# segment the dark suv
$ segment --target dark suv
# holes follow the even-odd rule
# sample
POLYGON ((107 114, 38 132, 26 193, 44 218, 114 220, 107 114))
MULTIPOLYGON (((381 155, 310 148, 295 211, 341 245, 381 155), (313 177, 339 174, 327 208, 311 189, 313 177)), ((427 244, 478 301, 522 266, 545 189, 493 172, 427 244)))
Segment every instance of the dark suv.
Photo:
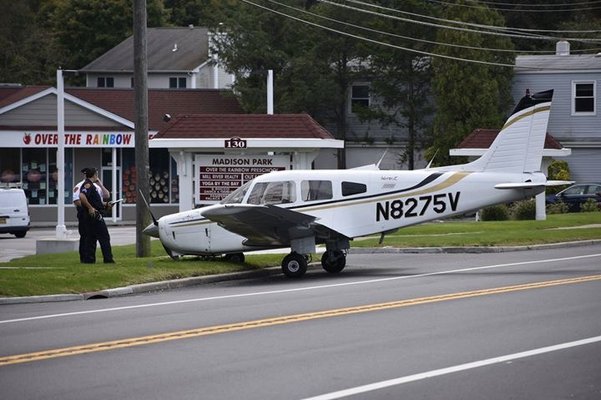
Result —
POLYGON ((593 199, 597 201, 598 206, 601 208, 601 183, 583 183, 579 184, 575 184, 554 195, 546 195, 546 204, 553 204, 558 202, 562 202, 568 205, 569 212, 575 212, 580 211, 581 205, 589 199, 593 199))

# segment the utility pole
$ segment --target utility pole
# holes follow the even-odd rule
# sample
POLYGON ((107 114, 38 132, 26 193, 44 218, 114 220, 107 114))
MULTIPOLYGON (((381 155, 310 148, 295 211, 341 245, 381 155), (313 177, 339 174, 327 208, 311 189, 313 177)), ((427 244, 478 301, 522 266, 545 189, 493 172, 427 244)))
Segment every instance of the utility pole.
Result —
POLYGON ((150 210, 146 209, 144 200, 149 198, 149 160, 148 127, 147 54, 146 34, 147 28, 147 15, 146 0, 134 0, 133 24, 134 30, 134 72, 135 106, 136 113, 135 122, 135 158, 137 179, 136 214, 136 257, 150 257, 150 237, 143 234, 143 229, 150 224, 150 210))

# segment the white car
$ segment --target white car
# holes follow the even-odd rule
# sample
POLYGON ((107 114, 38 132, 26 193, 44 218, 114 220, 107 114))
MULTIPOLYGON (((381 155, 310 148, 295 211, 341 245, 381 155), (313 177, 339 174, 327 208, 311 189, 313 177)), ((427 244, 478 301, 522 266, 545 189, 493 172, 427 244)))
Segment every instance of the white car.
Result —
POLYGON ((0 233, 6 233, 13 234, 19 238, 24 238, 30 227, 30 218, 27 199, 23 190, 21 189, 11 188, 5 189, 0 187, 0 233))

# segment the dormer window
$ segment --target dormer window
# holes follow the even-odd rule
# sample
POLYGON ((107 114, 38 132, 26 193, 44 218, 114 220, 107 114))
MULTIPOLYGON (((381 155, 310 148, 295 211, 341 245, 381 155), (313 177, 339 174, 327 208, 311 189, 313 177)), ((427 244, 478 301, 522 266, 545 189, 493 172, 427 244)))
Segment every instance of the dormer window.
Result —
POLYGON ((114 87, 114 78, 112 77, 98 77, 97 80, 97 87, 100 88, 110 88, 114 87))
POLYGON ((169 88, 177 89, 178 88, 186 88, 187 86, 187 79, 184 77, 170 77, 169 80, 169 88))
POLYGON ((572 115, 596 115, 596 81, 572 81, 572 115))

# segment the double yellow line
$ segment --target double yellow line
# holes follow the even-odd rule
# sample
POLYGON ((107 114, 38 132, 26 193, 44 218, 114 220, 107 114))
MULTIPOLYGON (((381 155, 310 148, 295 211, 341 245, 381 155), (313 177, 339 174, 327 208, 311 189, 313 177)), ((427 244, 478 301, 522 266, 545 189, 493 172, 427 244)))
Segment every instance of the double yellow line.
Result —
POLYGON ((562 285, 581 283, 601 280, 601 274, 588 276, 547 281, 447 294, 373 304, 306 313, 220 325, 166 333, 90 344, 49 350, 38 352, 13 355, 0 357, 0 367, 15 364, 97 352, 177 340, 266 327, 327 318, 392 309, 453 300, 550 287, 562 285))

